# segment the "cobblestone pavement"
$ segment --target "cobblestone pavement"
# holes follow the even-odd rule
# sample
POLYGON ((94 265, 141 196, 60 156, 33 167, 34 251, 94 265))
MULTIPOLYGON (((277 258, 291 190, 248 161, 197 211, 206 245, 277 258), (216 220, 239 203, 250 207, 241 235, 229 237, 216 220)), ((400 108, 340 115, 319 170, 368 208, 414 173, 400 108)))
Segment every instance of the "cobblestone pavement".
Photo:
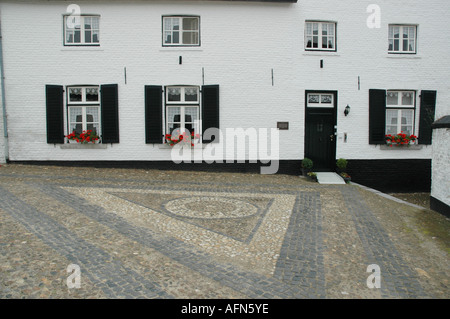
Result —
POLYGON ((428 213, 431 222, 450 230, 450 221, 436 213, 389 200, 355 185, 321 185, 298 176, 227 173, 211 173, 130 169, 35 166, 9 164, 0 167, 0 298, 190 298, 226 299, 267 298, 273 299, 312 298, 450 298, 448 242, 436 236, 432 227, 423 228, 417 217, 428 213), (367 267, 375 264, 380 268, 381 288, 369 288, 367 267), (69 265, 78 265, 81 276, 76 277, 69 265), (78 282, 81 288, 68 288, 78 282))

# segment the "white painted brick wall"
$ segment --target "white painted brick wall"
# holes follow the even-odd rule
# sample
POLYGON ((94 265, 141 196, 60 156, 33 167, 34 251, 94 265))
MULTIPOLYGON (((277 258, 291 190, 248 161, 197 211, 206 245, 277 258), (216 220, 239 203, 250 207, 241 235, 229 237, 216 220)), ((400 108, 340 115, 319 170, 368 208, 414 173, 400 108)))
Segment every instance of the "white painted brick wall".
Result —
POLYGON ((432 183, 431 196, 450 206, 450 164, 449 166, 450 158, 450 129, 446 128, 441 128, 439 129, 434 129, 433 134, 433 145, 432 168, 432 183))
MULTIPOLYGON (((302 159, 304 155, 304 90, 338 90, 338 133, 348 133, 348 143, 338 138, 337 157, 352 159, 413 158, 431 158, 431 146, 415 151, 385 151, 368 144, 368 90, 372 88, 386 89, 437 90, 437 114, 449 114, 450 89, 448 80, 450 41, 444 41, 443 30, 448 30, 447 13, 450 9, 448 0, 421 1, 417 0, 377 1, 382 10, 381 29, 369 29, 366 25, 368 1, 302 0, 295 4, 251 3, 212 1, 180 2, 174 1, 73 1, 81 6, 82 13, 101 14, 101 48, 68 48, 63 46, 62 18, 69 1, 4 1, 0 4, 3 31, 10 155, 10 160, 170 160, 170 151, 145 143, 144 122, 144 85, 202 84, 202 67, 205 73, 205 84, 220 84, 220 128, 235 127, 276 128, 276 121, 289 121, 289 131, 281 131, 280 159, 302 159), (108 145, 107 150, 66 150, 46 143, 45 85, 104 84, 119 83, 120 144, 108 145), (161 47, 161 16, 168 14, 192 14, 201 16, 201 47, 179 49, 161 47), (337 53, 309 53, 304 51, 304 22, 311 19, 337 21, 337 53), (388 23, 418 24, 418 54, 413 57, 387 55, 388 23), (351 107, 350 115, 344 118, 343 111, 348 103, 351 107), (127 84, 124 83, 123 67, 127 67, 127 84), (361 91, 357 86, 357 76, 361 76, 361 91), (271 81, 271 68, 274 68, 274 87, 271 81), (319 68, 320 59, 324 59, 324 69, 319 68), (183 56, 183 65, 178 64, 178 56, 183 56)), ((416 130, 419 117, 416 113, 416 130)))
MULTIPOLYGON (((1 106, 2 96, 2 92, 0 89, 0 164, 2 164, 6 162, 6 151, 5 146, 4 127, 3 112, 1 106)), ((1 79, 0 79, 1 82, 3 80, 1 79)))

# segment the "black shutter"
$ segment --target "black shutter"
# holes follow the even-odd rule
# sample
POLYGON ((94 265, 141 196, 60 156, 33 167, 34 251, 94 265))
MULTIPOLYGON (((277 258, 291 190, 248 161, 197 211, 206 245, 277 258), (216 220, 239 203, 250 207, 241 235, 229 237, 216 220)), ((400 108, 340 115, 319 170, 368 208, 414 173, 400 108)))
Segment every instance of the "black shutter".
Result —
POLYGON ((370 89, 369 92, 369 144, 385 144, 385 132, 386 110, 386 90, 370 89))
POLYGON ((47 143, 56 144, 64 144, 64 134, 63 97, 64 91, 63 86, 51 85, 46 85, 46 106, 47 128, 47 143))
MULTIPOLYGON (((219 85, 207 85, 202 87, 202 136, 208 128, 214 128, 219 129, 219 85)), ((219 142, 219 136, 218 134, 212 139, 207 139, 203 136, 203 143, 215 142, 215 143, 219 142)))
POLYGON ((431 126, 434 121, 435 113, 436 99, 437 91, 430 91, 423 90, 421 93, 420 112, 419 127, 418 144, 432 144, 432 126, 431 126))
POLYGON ((163 142, 162 110, 162 86, 145 86, 145 124, 146 144, 162 144, 163 142))
POLYGON ((118 100, 118 84, 109 84, 107 85, 101 85, 101 108, 102 130, 102 143, 119 143, 119 123, 118 100))

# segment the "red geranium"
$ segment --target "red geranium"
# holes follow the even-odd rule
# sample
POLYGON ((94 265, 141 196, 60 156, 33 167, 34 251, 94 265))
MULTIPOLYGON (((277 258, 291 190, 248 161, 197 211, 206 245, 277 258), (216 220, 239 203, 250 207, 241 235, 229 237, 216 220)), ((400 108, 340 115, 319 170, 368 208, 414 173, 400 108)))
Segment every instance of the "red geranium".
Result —
POLYGON ((70 134, 66 136, 68 138, 67 139, 76 141, 78 143, 84 144, 91 143, 89 142, 94 143, 99 140, 99 136, 94 132, 91 130, 86 130, 79 134, 74 131, 70 134))
POLYGON ((404 133, 402 132, 395 135, 393 135, 389 134, 385 136, 386 142, 391 148, 394 145, 408 145, 412 142, 414 142, 417 140, 417 136, 413 135, 408 135, 404 133))

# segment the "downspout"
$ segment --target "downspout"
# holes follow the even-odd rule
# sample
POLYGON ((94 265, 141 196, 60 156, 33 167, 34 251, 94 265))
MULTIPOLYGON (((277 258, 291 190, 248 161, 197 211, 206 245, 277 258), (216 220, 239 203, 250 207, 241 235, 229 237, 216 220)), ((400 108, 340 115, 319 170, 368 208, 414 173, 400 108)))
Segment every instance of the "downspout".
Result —
POLYGON ((1 21, 1 11, 0 14, 0 67, 1 93, 2 99, 1 103, 2 103, 3 125, 4 133, 3 131, 5 142, 5 158, 7 162, 9 160, 8 139, 7 121, 6 110, 5 84, 4 82, 5 80, 4 73, 3 52, 2 36, 1 21))

